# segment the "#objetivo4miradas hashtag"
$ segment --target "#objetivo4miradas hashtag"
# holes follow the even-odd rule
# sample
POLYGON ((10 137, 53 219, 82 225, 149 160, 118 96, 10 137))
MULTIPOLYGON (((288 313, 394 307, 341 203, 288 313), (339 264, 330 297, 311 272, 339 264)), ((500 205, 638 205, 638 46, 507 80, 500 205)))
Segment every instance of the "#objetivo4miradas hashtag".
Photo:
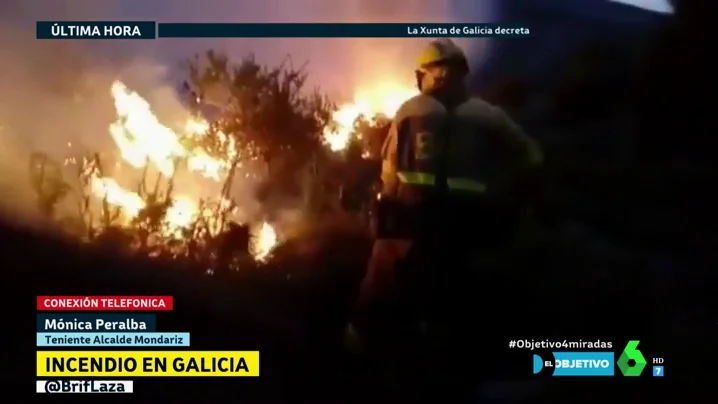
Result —
POLYGON ((546 339, 542 340, 528 339, 518 339, 516 340, 511 340, 509 344, 509 348, 527 349, 531 350, 540 349, 612 349, 613 345, 612 342, 598 340, 554 340, 546 339))

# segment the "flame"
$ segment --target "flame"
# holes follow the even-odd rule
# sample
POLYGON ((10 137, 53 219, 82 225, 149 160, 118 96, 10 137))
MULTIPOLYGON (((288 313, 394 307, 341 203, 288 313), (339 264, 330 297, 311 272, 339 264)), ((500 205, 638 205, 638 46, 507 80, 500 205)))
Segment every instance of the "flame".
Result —
MULTIPOLYGON (((109 126, 109 131, 123 161, 138 170, 150 165, 155 168, 167 179, 173 178, 179 162, 185 162, 189 171, 209 180, 221 182, 239 161, 241 157, 237 145, 232 137, 220 132, 215 134, 224 158, 216 158, 199 146, 189 146, 203 139, 211 130, 209 122, 198 119, 189 119, 179 132, 164 125, 154 113, 148 101, 121 82, 116 80, 110 88, 118 119, 109 126)), ((353 102, 342 105, 333 115, 334 127, 324 130, 324 140, 330 149, 337 152, 346 149, 352 138, 355 121, 361 116, 372 118, 378 115, 392 118, 402 103, 418 93, 416 89, 391 82, 385 82, 377 86, 362 88, 354 93, 353 102)), ((147 204, 140 194, 122 188, 116 179, 92 173, 90 187, 93 194, 113 206, 121 208, 122 217, 126 223, 136 217, 147 204)), ((164 219, 164 236, 170 238, 182 237, 182 231, 192 225, 198 216, 210 217, 216 214, 214 210, 200 208, 195 198, 180 194, 173 199, 164 219)), ((250 250, 256 261, 266 261, 279 241, 276 231, 269 223, 263 222, 255 230, 250 250)), ((229 209, 231 203, 223 199, 220 204, 220 209, 229 209)))
POLYGON ((346 149, 352 137, 354 124, 361 115, 370 118, 380 115, 392 118, 403 102, 419 93, 417 89, 390 82, 385 82, 374 87, 363 88, 356 92, 353 102, 342 105, 333 115, 334 127, 324 130, 324 141, 332 151, 341 151, 346 149))
POLYGON ((161 173, 168 177, 173 175, 175 168, 175 159, 184 157, 185 151, 181 144, 178 136, 169 128, 161 124, 153 113, 149 104, 139 94, 129 91, 123 83, 117 82, 112 84, 111 91, 118 116, 118 120, 110 126, 110 133, 120 151, 122 158, 135 168, 142 168, 149 162, 153 163, 161 173))
POLYGON ((169 178, 174 174, 176 162, 186 158, 189 170, 209 179, 219 181, 226 175, 238 153, 234 139, 222 133, 218 133, 218 138, 227 155, 226 160, 211 157, 199 147, 189 149, 184 146, 187 140, 197 140, 205 136, 210 128, 207 122, 197 119, 191 119, 186 122, 183 133, 179 134, 162 124, 154 114, 149 103, 138 94, 129 90, 122 82, 114 82, 111 88, 118 120, 110 126, 110 133, 124 160, 134 168, 143 168, 149 163, 156 167, 164 176, 169 178))
POLYGON ((181 196, 174 199, 165 216, 165 235, 177 238, 180 238, 182 234, 182 230, 189 228, 192 224, 199 210, 199 208, 194 200, 186 196, 181 196))
MULTIPOLYGON (((167 179, 173 178, 179 161, 185 161, 188 170, 207 179, 219 182, 223 180, 239 160, 239 151, 233 138, 223 133, 216 133, 224 158, 215 158, 200 147, 186 146, 201 139, 209 132, 210 124, 200 119, 191 119, 186 122, 181 134, 162 124, 153 112, 149 103, 137 93, 130 90, 123 82, 115 81, 110 88, 118 119, 109 126, 109 131, 122 159, 133 168, 143 168, 150 164, 154 167, 167 179)), ((125 189, 113 178, 100 176, 94 171, 89 179, 91 192, 111 205, 120 208, 125 223, 136 217, 146 205, 145 200, 137 193, 125 189)), ((182 230, 189 228, 199 215, 206 217, 217 213, 208 209, 201 210, 195 198, 185 195, 179 195, 173 199, 165 215, 163 224, 165 237, 182 237, 182 230)), ((263 222, 251 248, 256 260, 265 260, 278 242, 278 237, 270 224, 263 222)), ((220 210, 229 209, 231 203, 223 199, 220 204, 220 210)))
POLYGON ((93 194, 106 201, 111 205, 121 207, 125 218, 131 218, 136 216, 146 206, 145 202, 138 194, 124 189, 112 178, 102 178, 93 173, 90 179, 90 184, 93 194))
POLYGON ((255 259, 262 262, 266 261, 275 246, 278 242, 278 238, 275 230, 272 226, 265 222, 264 221, 256 233, 251 247, 251 251, 255 259))

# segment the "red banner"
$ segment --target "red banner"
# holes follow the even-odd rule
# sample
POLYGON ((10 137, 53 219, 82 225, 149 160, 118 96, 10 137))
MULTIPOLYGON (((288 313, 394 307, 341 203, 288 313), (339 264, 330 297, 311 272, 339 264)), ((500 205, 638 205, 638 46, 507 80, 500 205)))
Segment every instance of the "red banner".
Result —
POLYGON ((173 297, 169 296, 37 296, 37 310, 40 311, 169 311, 173 309, 173 297))

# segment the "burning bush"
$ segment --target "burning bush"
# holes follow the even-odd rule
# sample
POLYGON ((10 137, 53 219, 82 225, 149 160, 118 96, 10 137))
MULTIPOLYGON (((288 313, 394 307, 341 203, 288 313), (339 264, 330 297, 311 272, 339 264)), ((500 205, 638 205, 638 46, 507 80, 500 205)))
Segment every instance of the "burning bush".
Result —
MULTIPOLYGON (((269 187, 270 191, 282 193, 284 189, 302 183, 298 173, 309 172, 313 182, 320 183, 333 176, 331 166, 339 164, 354 172, 353 162, 377 155, 391 115, 403 98, 393 108, 358 100, 339 108, 317 91, 308 92, 303 88, 307 75, 303 68, 295 69, 290 60, 274 68, 261 67, 252 57, 234 64, 223 55, 210 51, 189 60, 186 65, 188 76, 182 87, 189 114, 183 124, 172 127, 163 124, 145 99, 118 80, 109 88, 118 118, 109 127, 109 133, 117 148, 118 161, 114 162, 104 154, 83 152, 67 157, 62 165, 45 154, 34 154, 31 164, 31 178, 42 211, 60 222, 65 230, 88 242, 107 244, 133 253, 156 257, 182 258, 207 264, 208 268, 230 267, 239 262, 265 262, 280 239, 271 220, 273 207, 265 203, 259 210, 237 202, 237 196, 246 196, 250 188, 241 179, 251 177, 279 187, 269 187), (62 201, 75 201, 74 213, 68 214, 58 208, 62 201), (193 192, 184 186, 187 176, 204 192, 193 192)), ((303 186, 299 192, 325 193, 327 188, 303 186)))

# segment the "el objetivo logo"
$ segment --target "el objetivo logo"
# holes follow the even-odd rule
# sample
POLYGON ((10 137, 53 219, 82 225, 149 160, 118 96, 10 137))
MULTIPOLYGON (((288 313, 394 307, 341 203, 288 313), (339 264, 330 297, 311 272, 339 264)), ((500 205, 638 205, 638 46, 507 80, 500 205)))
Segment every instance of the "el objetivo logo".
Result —
POLYGON ((548 368, 553 368, 552 376, 614 376, 614 353, 597 351, 593 352, 553 352, 554 361, 543 361, 540 356, 534 354, 533 365, 533 374, 539 373, 544 366, 548 368))
MULTIPOLYGON (((614 376, 614 352, 608 352, 594 351, 592 352, 553 352, 554 361, 549 360, 545 361, 538 355, 533 354, 533 373, 537 375, 544 367, 553 368, 552 376, 614 376)), ((629 341, 616 363, 621 372, 625 376, 640 376, 647 364, 645 359, 641 352, 637 347, 640 341, 629 341)))

